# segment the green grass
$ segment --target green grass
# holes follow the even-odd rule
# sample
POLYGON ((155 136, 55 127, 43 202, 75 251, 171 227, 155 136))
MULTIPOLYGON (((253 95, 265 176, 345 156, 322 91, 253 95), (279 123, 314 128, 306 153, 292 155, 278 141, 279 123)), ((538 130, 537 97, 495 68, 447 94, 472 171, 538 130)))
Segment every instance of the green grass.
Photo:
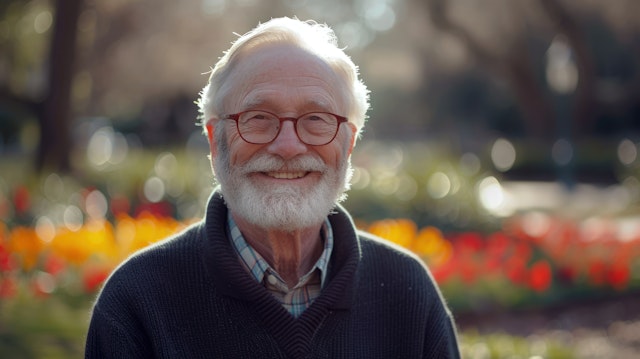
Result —
POLYGON ((17 298, 3 299, 0 303, 0 343, 0 352, 4 359, 17 359, 42 358, 53 359, 82 358, 84 351, 84 339, 88 325, 90 309, 90 303, 75 300, 71 303, 56 297, 44 298, 38 298, 20 294, 17 298))

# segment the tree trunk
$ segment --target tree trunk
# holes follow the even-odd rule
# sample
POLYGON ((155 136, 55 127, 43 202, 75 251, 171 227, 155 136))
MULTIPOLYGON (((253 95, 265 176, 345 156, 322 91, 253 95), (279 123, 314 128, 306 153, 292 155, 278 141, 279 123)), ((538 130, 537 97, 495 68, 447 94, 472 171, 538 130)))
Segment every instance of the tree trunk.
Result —
POLYGON ((532 136, 541 139, 548 139, 550 129, 554 120, 555 114, 550 100, 536 79, 533 68, 528 58, 529 52, 525 45, 509 50, 504 56, 493 53, 476 38, 471 31, 456 23, 449 17, 447 9, 448 5, 448 0, 430 0, 426 3, 431 21, 438 29, 455 37, 461 41, 480 64, 487 70, 492 72, 506 81, 512 89, 521 111, 527 132, 532 136))
POLYGON ((70 137, 71 111, 71 93, 74 70, 74 62, 76 50, 77 25, 83 0, 55 0, 55 17, 48 64, 48 87, 42 108, 42 112, 40 116, 40 141, 36 161, 36 168, 40 171, 46 168, 55 171, 70 171, 70 161, 69 157, 71 149, 70 137))

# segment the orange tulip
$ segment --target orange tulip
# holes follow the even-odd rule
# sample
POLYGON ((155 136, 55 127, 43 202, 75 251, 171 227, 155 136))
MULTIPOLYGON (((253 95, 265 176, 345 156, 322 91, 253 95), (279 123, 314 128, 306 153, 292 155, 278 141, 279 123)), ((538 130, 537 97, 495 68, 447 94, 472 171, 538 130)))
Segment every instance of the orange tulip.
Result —
POLYGON ((368 228, 369 232, 380 237, 388 240, 405 248, 410 248, 413 241, 416 236, 417 230, 416 224, 410 220, 404 219, 388 219, 375 222, 368 228))
POLYGON ((22 260, 22 266, 24 270, 29 271, 35 267, 38 261, 41 252, 44 247, 44 243, 39 238, 34 229, 25 227, 15 227, 9 235, 8 244, 9 251, 18 255, 22 260))

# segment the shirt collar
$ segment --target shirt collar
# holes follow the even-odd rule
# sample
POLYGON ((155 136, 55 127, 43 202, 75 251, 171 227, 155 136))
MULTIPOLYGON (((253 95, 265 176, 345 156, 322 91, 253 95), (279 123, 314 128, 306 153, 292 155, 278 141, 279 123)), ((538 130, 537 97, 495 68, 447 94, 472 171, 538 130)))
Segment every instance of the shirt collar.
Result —
MULTIPOLYGON (((262 283, 267 272, 277 273, 256 250, 247 243, 229 212, 227 218, 227 224, 232 244, 240 259, 245 268, 250 272, 252 276, 257 282, 262 283)), ((334 242, 333 237, 333 232, 328 217, 324 222, 321 229, 321 237, 324 243, 323 252, 311 270, 302 278, 308 278, 310 273, 317 269, 321 272, 321 286, 324 286, 334 242)))

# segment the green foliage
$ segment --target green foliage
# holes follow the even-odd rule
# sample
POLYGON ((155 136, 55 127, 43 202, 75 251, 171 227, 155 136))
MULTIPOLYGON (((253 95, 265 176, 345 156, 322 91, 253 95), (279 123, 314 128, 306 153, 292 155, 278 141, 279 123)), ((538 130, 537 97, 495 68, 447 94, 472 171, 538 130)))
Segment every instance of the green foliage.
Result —
POLYGON ((514 336, 503 333, 497 333, 485 335, 481 335, 475 331, 468 331, 461 334, 461 354, 463 358, 484 359, 520 358, 539 359, 570 359, 576 357, 573 351, 568 344, 552 338, 546 338, 539 336, 532 336, 527 338, 514 336))
POLYGON ((0 304, 0 345, 0 352, 3 358, 10 359, 46 358, 55 359, 79 358, 83 356, 84 348, 84 339, 87 328, 90 309, 90 303, 87 299, 77 304, 78 301, 67 301, 57 297, 36 297, 22 292, 17 297, 10 299, 1 299, 0 304))

